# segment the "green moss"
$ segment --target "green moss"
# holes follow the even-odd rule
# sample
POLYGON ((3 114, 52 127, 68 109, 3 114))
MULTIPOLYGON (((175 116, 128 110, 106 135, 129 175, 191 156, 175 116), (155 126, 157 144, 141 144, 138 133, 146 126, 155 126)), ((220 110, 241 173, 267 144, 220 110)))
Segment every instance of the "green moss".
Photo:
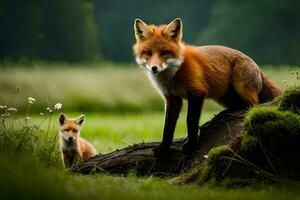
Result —
POLYGON ((234 156, 231 150, 227 145, 222 145, 224 146, 219 146, 211 149, 208 154, 208 158, 205 166, 201 173, 201 175, 198 181, 201 184, 207 182, 209 179, 210 183, 212 181, 219 181, 223 179, 225 175, 226 171, 227 168, 230 163, 230 157, 234 156))
POLYGON ((249 134, 257 137, 261 137, 267 135, 279 137, 284 137, 284 138, 292 136, 298 136, 300 133, 300 116, 296 114, 286 111, 282 112, 275 107, 267 107, 265 108, 255 108, 251 109, 245 119, 244 124, 245 131, 249 134))
POLYGON ((299 147, 300 143, 300 115, 287 111, 280 110, 276 107, 266 107, 262 108, 257 107, 251 109, 245 118, 244 123, 244 130, 242 140, 241 147, 238 153, 247 160, 264 170, 283 178, 295 178, 295 176, 299 177, 300 173, 298 173, 300 165, 298 164, 300 151, 299 147))
POLYGON ((275 97, 273 100, 274 103, 279 104, 280 104, 282 100, 282 96, 277 96, 279 97, 275 97))
POLYGON ((246 133, 245 132, 242 136, 242 140, 240 149, 239 153, 243 155, 248 152, 251 151, 252 151, 258 148, 259 142, 257 137, 250 135, 246 133))
POLYGON ((285 91, 281 101, 280 108, 280 110, 290 111, 294 113, 300 114, 300 86, 295 86, 290 88, 285 91))
POLYGON ((245 184, 261 182, 272 182, 280 180, 282 178, 291 178, 300 177, 299 169, 300 167, 300 151, 299 147, 300 143, 300 115, 298 115, 300 106, 300 87, 293 87, 285 92, 283 97, 279 97, 274 100, 276 102, 273 107, 253 107, 248 113, 244 120, 244 130, 242 135, 242 139, 240 147, 235 153, 227 146, 222 146, 216 147, 210 150, 206 164, 200 174, 199 183, 207 183, 221 185, 227 187, 231 187, 237 185, 241 186, 245 184))

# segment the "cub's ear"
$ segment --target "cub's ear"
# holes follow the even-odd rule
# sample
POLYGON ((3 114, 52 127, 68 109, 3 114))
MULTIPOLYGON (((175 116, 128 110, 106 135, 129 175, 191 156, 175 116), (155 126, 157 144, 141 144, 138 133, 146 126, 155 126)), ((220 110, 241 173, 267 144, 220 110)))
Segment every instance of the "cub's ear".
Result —
POLYGON ((152 32, 151 28, 144 22, 143 21, 139 19, 135 19, 134 24, 135 36, 137 41, 139 40, 143 40, 147 39, 152 32))
POLYGON ((59 117, 59 124, 60 126, 65 124, 66 118, 65 114, 61 113, 59 117))
POLYGON ((80 115, 78 118, 77 117, 75 121, 78 125, 82 126, 83 122, 84 122, 85 116, 84 115, 80 115))
POLYGON ((180 18, 176 18, 176 19, 169 23, 166 27, 164 31, 165 34, 172 39, 176 41, 177 41, 181 40, 182 36, 182 32, 183 28, 182 20, 180 18))

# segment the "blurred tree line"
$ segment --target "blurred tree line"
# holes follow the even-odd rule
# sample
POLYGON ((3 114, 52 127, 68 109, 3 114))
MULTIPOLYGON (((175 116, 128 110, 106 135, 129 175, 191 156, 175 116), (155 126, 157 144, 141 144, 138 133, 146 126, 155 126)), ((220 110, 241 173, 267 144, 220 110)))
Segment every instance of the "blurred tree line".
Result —
POLYGON ((98 54, 99 46, 97 28, 94 21, 94 13, 93 6, 90 1, 74 0, 0 0, 0 57, 12 59, 33 59, 40 58, 48 60, 57 60, 76 61, 94 59, 98 54))
POLYGON ((300 0, 254 0, 250 1, 246 0, 218 0, 211 11, 211 15, 209 25, 202 30, 197 38, 197 44, 221 44, 233 47, 243 51, 248 54, 260 64, 300 64, 300 0))
POLYGON ((164 24, 169 22, 178 17, 182 18, 184 25, 184 38, 186 42, 195 42, 197 36, 204 26, 208 25, 209 17, 214 0, 187 0, 183 1, 179 0, 132 0, 128 1, 124 0, 113 0, 105 1, 93 0, 96 12, 95 17, 97 25, 102 28, 100 33, 101 41, 101 51, 105 57, 118 61, 125 61, 132 60, 132 45, 135 41, 133 26, 135 18, 139 18, 147 23, 156 24, 164 24))
POLYGON ((101 56, 109 60, 129 62, 133 61, 131 48, 134 41, 133 24, 134 18, 140 18, 146 22, 156 24, 167 23, 177 17, 182 18, 184 25, 184 40, 195 45, 216 44, 226 45, 240 50, 250 55, 260 64, 300 64, 300 44, 300 11, 300 0, 255 0, 251 1, 243 0, 188 0, 184 1, 172 0, 111 0, 107 1, 99 0, 0 0, 0 58, 19 59, 23 57, 28 58, 39 58, 49 60, 62 60, 71 61, 92 60, 101 56))

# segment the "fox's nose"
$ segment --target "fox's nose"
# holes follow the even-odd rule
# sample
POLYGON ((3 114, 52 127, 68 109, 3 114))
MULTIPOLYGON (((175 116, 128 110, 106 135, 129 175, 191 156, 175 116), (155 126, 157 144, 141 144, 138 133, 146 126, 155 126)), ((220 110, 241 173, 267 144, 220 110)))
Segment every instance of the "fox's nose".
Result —
POLYGON ((158 67, 156 66, 152 66, 151 68, 152 72, 156 73, 158 69, 158 67))
POLYGON ((69 142, 73 141, 73 137, 70 137, 68 138, 69 142))

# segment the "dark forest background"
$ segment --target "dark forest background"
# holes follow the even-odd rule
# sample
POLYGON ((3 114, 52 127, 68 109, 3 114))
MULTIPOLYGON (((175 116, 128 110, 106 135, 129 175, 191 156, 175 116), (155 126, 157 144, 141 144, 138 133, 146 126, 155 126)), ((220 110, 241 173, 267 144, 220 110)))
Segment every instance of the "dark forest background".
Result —
POLYGON ((226 45, 240 50, 251 56, 260 64, 287 64, 300 65, 300 0, 294 0, 188 0, 184 1, 166 0, 132 0, 128 1, 118 0, 0 0, 0 60, 5 61, 36 60, 73 62, 110 60, 116 62, 132 62, 133 58, 131 49, 134 42, 133 25, 134 18, 142 18, 145 22, 157 24, 167 23, 177 17, 182 18, 184 25, 184 40, 195 45, 216 44, 226 45))

